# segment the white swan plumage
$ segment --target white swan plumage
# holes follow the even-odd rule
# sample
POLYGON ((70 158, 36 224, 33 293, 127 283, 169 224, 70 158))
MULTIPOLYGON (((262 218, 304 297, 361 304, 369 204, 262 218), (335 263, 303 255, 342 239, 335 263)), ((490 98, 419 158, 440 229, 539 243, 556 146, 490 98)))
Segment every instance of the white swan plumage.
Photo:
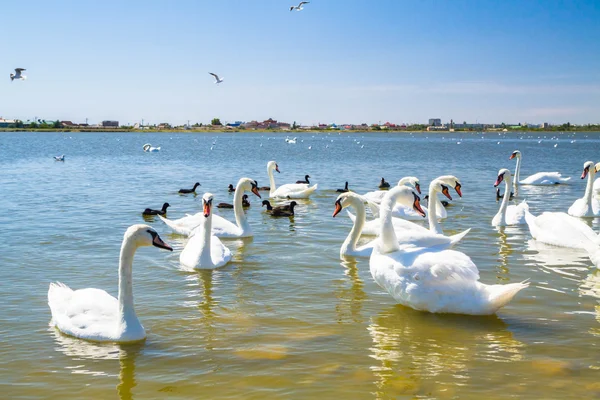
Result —
POLYGON ((532 236, 535 240, 554 246, 590 250, 590 245, 596 246, 600 246, 600 238, 593 230, 593 229, 580 219, 569 215, 563 212, 545 212, 538 216, 534 216, 528 211, 526 211, 526 221, 532 236))
POLYGON ((568 182, 571 177, 562 177, 561 173, 557 172, 539 172, 528 177, 520 181, 520 172, 522 157, 520 150, 514 150, 509 159, 517 158, 517 160, 514 177, 513 186, 513 190, 516 195, 518 192, 518 184, 527 185, 554 185, 568 182))
POLYGON ((510 195, 506 195, 506 193, 510 193, 512 182, 511 172, 507 169, 501 169, 498 173, 497 179, 494 185, 496 188, 503 180, 505 184, 505 195, 500 206, 499 210, 492 220, 492 226, 498 226, 519 225, 526 224, 525 212, 530 208, 524 199, 519 205, 508 205, 510 199, 510 195))
POLYGON ((163 241, 154 229, 147 225, 140 224, 129 227, 125 233, 120 252, 118 298, 114 298, 104 290, 92 288, 73 290, 59 282, 49 284, 48 301, 52 316, 51 324, 65 334, 86 340, 104 342, 131 342, 145 339, 146 333, 135 312, 134 307, 132 281, 132 267, 134 254, 139 246, 153 246, 172 251, 172 248, 163 241))
MULTIPOLYGON (((380 204, 383 198, 387 194, 388 190, 379 190, 375 191, 368 192, 362 195, 366 202, 371 202, 376 204, 380 204)), ((398 183, 398 186, 404 185, 411 186, 420 194, 421 192, 419 179, 416 177, 408 176, 400 179, 398 183)))
MULTIPOLYGON (((249 178, 241 178, 238 182, 234 194, 234 211, 236 222, 235 224, 222 217, 213 214, 212 223, 212 231, 214 235, 220 238, 236 238, 249 237, 253 236, 253 232, 243 208, 243 196, 244 192, 248 191, 253 193, 260 198, 261 198, 255 181, 249 178)), ((192 215, 188 215, 176 220, 170 220, 159 215, 158 217, 177 234, 189 236, 194 228, 204 222, 204 211, 192 215)))
POLYGON ((591 217, 600 216, 600 202, 598 198, 594 196, 594 192, 596 167, 592 161, 588 161, 584 163, 584 168, 580 179, 584 179, 587 177, 586 189, 585 190, 584 197, 576 200, 568 209, 568 214, 575 217, 591 217))
MULTIPOLYGON (((373 248, 377 242, 377 238, 371 241, 362 246, 357 247, 357 243, 360 237, 365 223, 366 215, 366 211, 362 196, 356 194, 351 192, 347 192, 338 196, 335 203, 334 217, 345 208, 352 207, 356 210, 356 217, 352 218, 353 222, 353 227, 340 249, 340 257, 348 256, 361 257, 370 257, 373 248)), ((405 247, 439 247, 446 248, 452 246, 463 238, 468 233, 469 229, 463 233, 449 237, 434 233, 416 224, 406 221, 407 225, 402 227, 394 226, 399 244, 405 247)))
POLYGON ((212 211, 213 195, 210 193, 205 193, 202 198, 203 204, 203 213, 204 221, 192 231, 188 241, 185 246, 180 255, 180 261, 183 266, 193 269, 213 269, 221 267, 227 264, 232 259, 232 253, 220 240, 212 231, 212 211))
POLYGON ((292 199, 299 199, 308 198, 315 192, 318 187, 317 183, 311 187, 307 184, 285 184, 279 187, 276 187, 273 171, 279 172, 278 164, 274 161, 269 161, 267 164, 267 171, 270 183, 270 197, 276 197, 292 199))
POLYGON ((385 290, 399 303, 417 310, 439 313, 452 313, 476 315, 485 315, 492 314, 505 305, 521 290, 529 286, 526 282, 501 285, 487 285, 479 282, 479 272, 476 266, 466 254, 452 250, 440 250, 432 248, 403 249, 398 245, 396 235, 392 226, 391 210, 396 202, 400 202, 407 206, 412 205, 418 212, 420 208, 419 197, 409 187, 395 187, 388 192, 381 205, 382 228, 379 241, 373 250, 369 263, 371 273, 376 283, 385 290))
POLYGON ((160 151, 161 147, 153 147, 151 144, 147 143, 148 144, 144 144, 143 147, 144 152, 155 152, 160 151))

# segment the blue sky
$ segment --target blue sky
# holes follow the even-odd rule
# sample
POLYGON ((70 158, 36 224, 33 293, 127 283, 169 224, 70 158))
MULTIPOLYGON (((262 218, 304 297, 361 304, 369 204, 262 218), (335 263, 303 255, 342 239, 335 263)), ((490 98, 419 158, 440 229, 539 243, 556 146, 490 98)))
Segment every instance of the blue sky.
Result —
POLYGON ((64 1, 8 2, 3 8, 0 65, 6 79, 0 79, 0 116, 27 120, 35 116, 51 119, 98 122, 104 119, 118 119, 121 123, 148 122, 209 122, 213 116, 225 121, 275 118, 307 124, 322 122, 423 122, 434 117, 462 122, 547 122, 600 123, 600 0, 557 1, 553 0, 313 0, 300 12, 289 12, 290 0, 64 1), (11 82, 8 76, 15 67, 27 68, 28 80, 11 82), (209 71, 218 73, 226 79, 220 86, 215 85, 209 71))

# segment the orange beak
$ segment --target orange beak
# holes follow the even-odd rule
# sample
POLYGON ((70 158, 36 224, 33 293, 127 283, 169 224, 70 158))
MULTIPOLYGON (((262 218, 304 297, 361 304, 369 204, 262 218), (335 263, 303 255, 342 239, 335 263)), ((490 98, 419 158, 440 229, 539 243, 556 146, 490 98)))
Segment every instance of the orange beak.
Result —
POLYGON ((415 188, 420 195, 421 193, 420 184, 418 183, 416 183, 415 186, 415 188))
POLYGON ((205 202, 204 205, 203 210, 205 218, 210 216, 211 208, 210 202, 205 202))
POLYGON ((498 176, 496 182, 494 183, 494 187, 497 187, 503 180, 503 174, 502 174, 498 176))
POLYGON ((423 217, 427 216, 426 215, 426 214, 423 210, 420 205, 420 199, 415 193, 414 198, 413 208, 423 217))
POLYGON ((253 186, 251 190, 253 194, 254 194, 260 198, 261 198, 261 195, 259 194, 257 186, 253 186))
POLYGON ((581 179, 585 179, 585 178, 587 175, 589 171, 589 167, 586 167, 586 169, 585 167, 581 176, 581 179))
POLYGON ((342 210, 342 207, 339 201, 336 201, 335 205, 335 209, 333 214, 332 217, 334 217, 339 214, 342 210))
POLYGON ((452 200, 452 198, 447 187, 443 187, 442 192, 449 200, 452 200))
POLYGON ((455 187, 455 190, 459 196, 460 197, 462 197, 461 186, 458 182, 455 187))
POLYGON ((511 161, 514 157, 515 159, 515 154, 514 153, 512 154, 511 155, 509 158, 511 161))

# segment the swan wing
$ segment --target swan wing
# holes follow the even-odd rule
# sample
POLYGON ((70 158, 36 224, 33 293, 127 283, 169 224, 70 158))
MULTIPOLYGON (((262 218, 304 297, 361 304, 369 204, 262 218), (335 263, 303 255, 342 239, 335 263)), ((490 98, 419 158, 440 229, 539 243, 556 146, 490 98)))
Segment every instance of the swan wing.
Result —
POLYGON ((280 197, 294 199, 308 198, 319 186, 316 184, 310 188, 308 184, 286 184, 277 188, 270 197, 280 197))
POLYGON ((529 207, 525 200, 520 203, 521 204, 515 205, 511 205, 507 207, 506 212, 506 219, 507 225, 521 225, 526 224, 526 219, 525 215, 529 208, 529 207))
MULTIPOLYGON (((431 233, 428 229, 422 226, 406 220, 399 218, 393 218, 392 221, 395 231, 397 235, 401 235, 405 233, 405 231, 415 231, 423 233, 431 233)), ((372 220, 366 221, 362 231, 362 235, 369 236, 378 236, 380 232, 381 226, 381 222, 379 218, 377 218, 372 220)), ((354 223, 356 216, 347 210, 347 214, 354 223)), ((421 216, 421 220, 423 219, 421 216)))
POLYGON ((243 234, 242 229, 236 224, 218 215, 212 215, 212 235, 222 238, 241 237, 243 234))
POLYGON ((560 212, 546 212, 534 218, 527 210, 526 212, 526 219, 533 237, 537 240, 547 244, 563 247, 580 248, 586 249, 590 246, 596 246, 600 245, 600 240, 598 236, 589 226, 579 219, 560 212))
POLYGON ((48 302, 52 315, 52 324, 65 334, 90 340, 114 336, 116 332, 118 309, 118 300, 103 290, 90 288, 75 291, 60 283, 51 283, 48 294, 48 302))
POLYGON ((232 259, 232 254, 229 248, 224 245, 218 237, 214 236, 211 239, 211 257, 216 269, 217 268, 222 267, 228 263, 232 259))
POLYGON ((557 172, 539 172, 520 181, 521 184, 538 185, 552 185, 566 182, 570 180, 570 177, 562 177, 561 173, 557 172))
POLYGON ((365 194, 361 196, 368 201, 372 202, 376 204, 380 204, 387 191, 379 190, 377 191, 373 191, 365 193, 365 194))
POLYGON ((203 213, 202 212, 192 215, 188 215, 179 219, 175 220, 170 220, 166 218, 159 215, 158 216, 164 223, 176 233, 181 235, 188 236, 190 235, 193 229, 203 223, 204 219, 203 213))

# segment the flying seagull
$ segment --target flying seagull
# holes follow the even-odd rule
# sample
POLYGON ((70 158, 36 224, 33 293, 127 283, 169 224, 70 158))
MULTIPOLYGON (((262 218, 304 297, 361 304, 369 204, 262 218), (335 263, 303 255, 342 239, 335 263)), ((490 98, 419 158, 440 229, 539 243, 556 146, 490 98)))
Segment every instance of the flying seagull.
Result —
POLYGON ((310 3, 307 1, 301 1, 298 6, 292 6, 290 7, 290 11, 293 11, 295 9, 297 11, 299 11, 303 10, 303 5, 310 3))
POLYGON ((17 73, 13 74, 11 73, 10 75, 11 81, 16 80, 14 79, 21 80, 25 80, 26 78, 26 76, 21 74, 23 70, 24 71, 27 69, 21 68, 16 68, 15 71, 17 73))
POLYGON ((217 84, 221 84, 219 83, 223 82, 224 78, 220 78, 217 74, 213 73, 208 72, 210 73, 209 74, 213 76, 215 79, 215 83, 217 84))

